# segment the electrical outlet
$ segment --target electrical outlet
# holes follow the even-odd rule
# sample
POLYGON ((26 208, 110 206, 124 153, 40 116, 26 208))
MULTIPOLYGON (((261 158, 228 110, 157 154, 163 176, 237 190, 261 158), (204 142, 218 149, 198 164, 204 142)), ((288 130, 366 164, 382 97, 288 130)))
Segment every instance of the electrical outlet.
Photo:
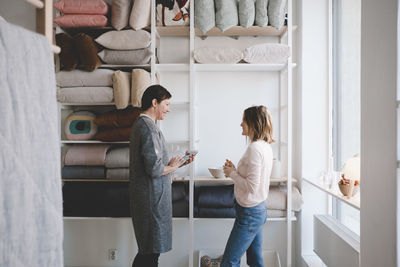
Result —
POLYGON ((117 249, 109 249, 108 252, 108 259, 111 261, 117 260, 117 249))

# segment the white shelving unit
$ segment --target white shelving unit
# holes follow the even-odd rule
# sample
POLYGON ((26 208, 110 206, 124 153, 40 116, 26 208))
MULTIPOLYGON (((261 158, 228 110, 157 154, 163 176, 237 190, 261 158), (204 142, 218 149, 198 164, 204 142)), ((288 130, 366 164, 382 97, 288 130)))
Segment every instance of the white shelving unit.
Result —
MULTIPOLYGON (((290 48, 290 54, 292 54, 292 32, 297 28, 292 23, 292 1, 288 0, 288 25, 279 30, 272 27, 251 27, 247 29, 239 26, 230 29, 224 32, 215 27, 205 34, 194 28, 194 1, 190 1, 190 26, 157 27, 155 17, 155 0, 152 0, 152 44, 156 44, 162 37, 187 37, 189 46, 189 57, 188 62, 170 63, 159 63, 152 65, 152 72, 154 77, 155 72, 166 73, 176 72, 189 77, 188 86, 188 95, 189 103, 182 108, 187 108, 189 123, 189 149, 198 149, 197 130, 198 124, 197 120, 198 106, 197 92, 202 88, 198 88, 197 81, 199 73, 231 72, 237 75, 242 72, 256 72, 262 74, 268 72, 279 73, 280 80, 279 101, 280 107, 278 111, 279 123, 278 153, 277 157, 281 159, 285 154, 287 165, 286 173, 288 178, 272 180, 273 183, 287 183, 287 216, 283 218, 268 218, 268 221, 286 223, 286 266, 292 266, 292 222, 297 220, 291 213, 292 208, 291 199, 292 195, 291 184, 297 181, 292 177, 292 135, 292 71, 296 66, 290 57, 285 64, 196 64, 193 58, 196 43, 195 36, 262 36, 277 37, 282 44, 285 39, 290 48), (287 113, 286 140, 282 142, 282 109, 287 113), (287 103, 282 103, 283 93, 287 99, 287 103), (286 153, 281 152, 284 146, 286 153)), ((213 220, 232 223, 234 219, 204 218, 194 218, 194 185, 221 184, 231 184, 232 180, 228 178, 217 179, 207 176, 199 176, 195 174, 196 161, 194 161, 187 176, 174 178, 175 182, 189 181, 189 187, 189 263, 190 267, 196 266, 195 261, 195 236, 196 227, 195 222, 209 222, 213 220)), ((163 83, 162 74, 159 82, 163 83)), ((155 55, 156 49, 152 47, 155 55)))

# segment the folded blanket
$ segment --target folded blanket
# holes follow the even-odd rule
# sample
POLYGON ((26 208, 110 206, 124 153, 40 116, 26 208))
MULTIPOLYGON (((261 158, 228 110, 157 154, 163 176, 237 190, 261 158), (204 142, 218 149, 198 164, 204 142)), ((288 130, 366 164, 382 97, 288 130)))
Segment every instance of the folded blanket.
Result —
POLYGON ((172 203, 173 217, 189 217, 189 200, 187 195, 186 198, 176 201, 172 203))
MULTIPOLYGON (((287 204, 286 190, 286 186, 271 186, 269 192, 267 200, 267 209, 270 210, 286 210, 287 204)), ((295 211, 300 211, 303 203, 302 197, 297 187, 292 187, 292 210, 295 211)))
MULTIPOLYGON (((282 211, 284 210, 273 210, 275 209, 268 210, 267 208, 267 218, 277 218, 286 217, 286 210, 282 211)), ((291 214, 291 216, 294 216, 295 215, 294 211, 292 211, 291 214)))
POLYGON ((104 179, 106 178, 105 173, 105 168, 101 166, 64 166, 62 170, 62 178, 69 179, 104 179))
POLYGON ((118 148, 114 148, 109 150, 106 156, 105 166, 108 168, 128 168, 129 166, 129 147, 120 147, 118 148))
POLYGON ((233 218, 236 216, 236 212, 234 208, 233 207, 229 208, 213 208, 199 207, 198 210, 198 217, 201 218, 233 218))
POLYGON ((97 126, 104 127, 132 127, 132 126, 135 121, 139 116, 141 112, 141 110, 137 108, 128 108, 124 110, 121 110, 113 111, 99 115, 94 121, 94 122, 97 126))
POLYGON ((188 183, 180 182, 176 182, 172 184, 172 200, 173 202, 178 201, 184 199, 188 196, 188 183))
POLYGON ((67 71, 61 71, 56 73, 57 86, 62 87, 108 87, 112 86, 112 76, 114 72, 113 70, 105 69, 96 69, 95 71, 91 72, 79 70, 67 71))
POLYGON ((145 49, 127 50, 114 50, 104 49, 97 54, 104 62, 108 64, 131 65, 141 65, 148 64, 150 60, 152 53, 150 48, 143 48, 145 49))
POLYGON ((235 200, 233 189, 233 185, 229 185, 227 186, 204 186, 199 188, 198 193, 198 200, 197 204, 199 208, 205 207, 210 208, 232 208, 234 205, 234 198, 235 200))
POLYGON ((105 129, 99 131, 93 138, 93 139, 102 141, 107 142, 129 141, 131 127, 127 127, 125 128, 105 129))
POLYGON ((57 90, 57 100, 62 103, 93 103, 100 102, 111 103, 113 100, 113 87, 64 87, 66 88, 61 88, 57 90))
POLYGON ((75 145, 70 147, 67 151, 64 160, 65 165, 78 165, 99 166, 105 166, 105 160, 106 154, 110 146, 108 145, 75 145))
POLYGON ((107 169, 106 172, 106 177, 107 179, 116 180, 128 180, 129 178, 129 168, 113 168, 111 169, 107 169))

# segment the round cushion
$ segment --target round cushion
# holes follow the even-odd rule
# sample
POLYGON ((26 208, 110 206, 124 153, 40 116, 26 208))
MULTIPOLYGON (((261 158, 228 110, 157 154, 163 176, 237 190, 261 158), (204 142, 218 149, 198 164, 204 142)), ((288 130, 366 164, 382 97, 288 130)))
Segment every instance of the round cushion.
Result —
POLYGON ((79 111, 73 113, 68 117, 65 122, 65 135, 68 140, 88 140, 92 138, 97 132, 97 125, 93 122, 97 116, 93 112, 87 111, 79 111))

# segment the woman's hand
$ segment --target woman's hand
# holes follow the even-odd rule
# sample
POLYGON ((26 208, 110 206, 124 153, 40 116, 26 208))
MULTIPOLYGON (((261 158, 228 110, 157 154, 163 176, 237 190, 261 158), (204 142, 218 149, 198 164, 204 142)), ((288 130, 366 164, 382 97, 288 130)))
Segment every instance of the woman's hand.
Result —
MULTIPOLYGON (((179 168, 191 163, 192 162, 193 162, 196 155, 191 155, 193 156, 190 156, 188 160, 187 160, 180 165, 179 168)), ((186 151, 186 155, 189 155, 189 151, 186 151)))
POLYGON ((235 165, 229 160, 227 158, 223 168, 224 173, 226 177, 230 177, 231 173, 236 170, 235 165))
POLYGON ((182 157, 178 156, 172 158, 171 159, 168 164, 168 166, 169 166, 175 169, 175 170, 178 169, 182 160, 182 157))

